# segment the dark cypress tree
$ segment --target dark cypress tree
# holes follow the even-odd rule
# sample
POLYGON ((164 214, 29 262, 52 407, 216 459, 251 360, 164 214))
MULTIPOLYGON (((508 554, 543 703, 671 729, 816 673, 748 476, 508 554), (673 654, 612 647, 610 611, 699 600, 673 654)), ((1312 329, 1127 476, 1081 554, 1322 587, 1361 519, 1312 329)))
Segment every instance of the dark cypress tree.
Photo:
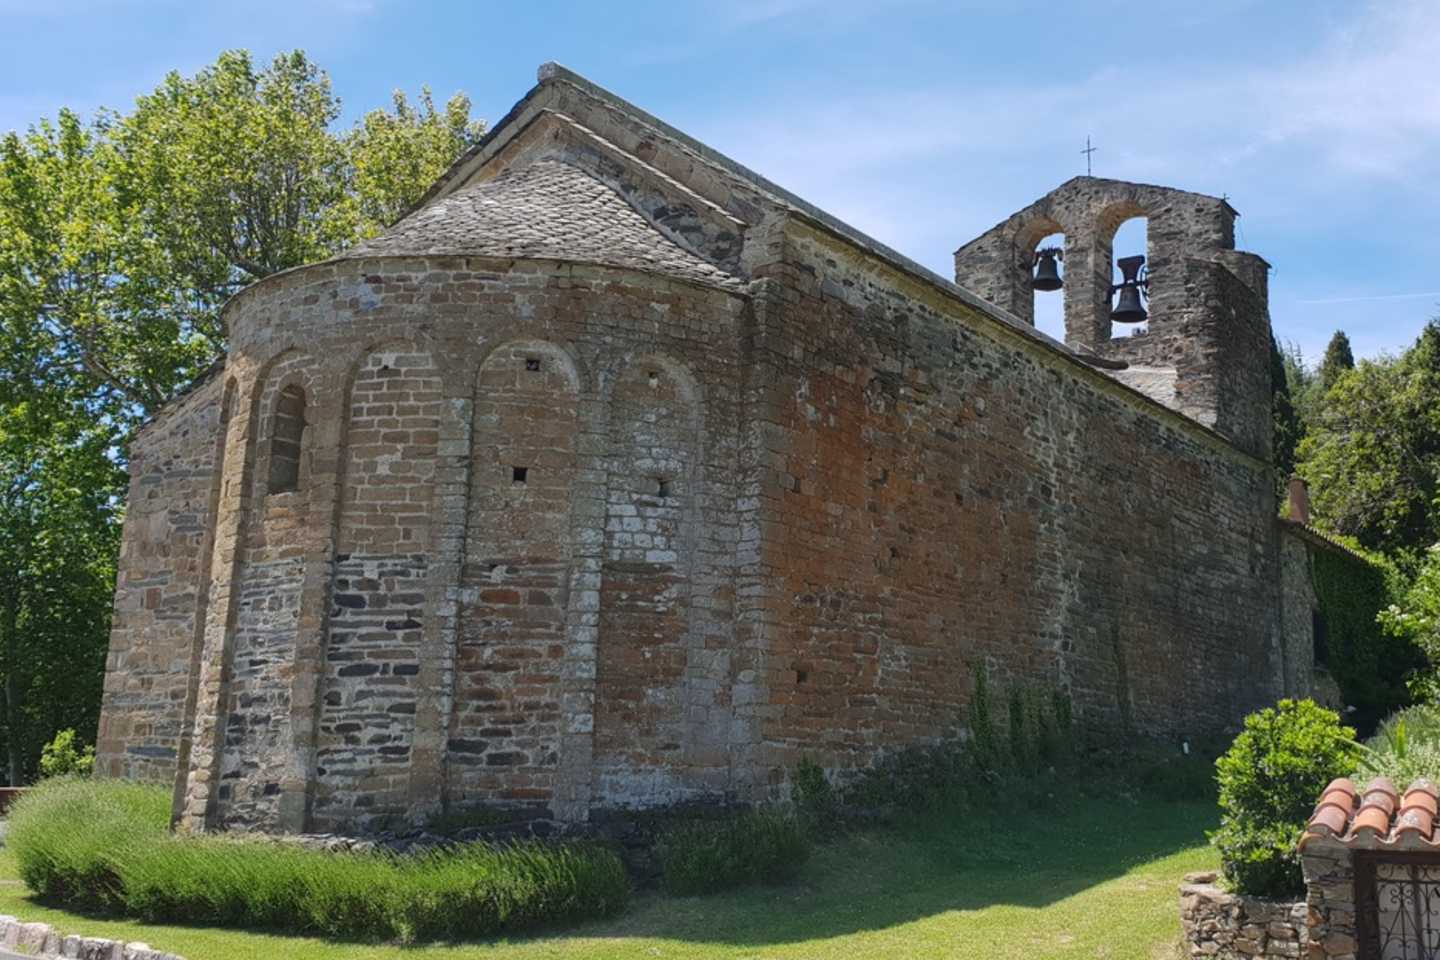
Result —
POLYGON ((1292 399, 1283 355, 1272 334, 1270 341, 1271 391, 1272 407, 1272 456, 1276 471, 1277 494, 1282 493, 1286 481, 1295 470, 1297 459, 1297 449, 1303 435, 1304 429, 1292 399))
POLYGON ((1328 344, 1320 367, 1319 376, 1322 390, 1328 390, 1342 374, 1354 368, 1355 362, 1350 342, 1343 330, 1337 330, 1328 344))

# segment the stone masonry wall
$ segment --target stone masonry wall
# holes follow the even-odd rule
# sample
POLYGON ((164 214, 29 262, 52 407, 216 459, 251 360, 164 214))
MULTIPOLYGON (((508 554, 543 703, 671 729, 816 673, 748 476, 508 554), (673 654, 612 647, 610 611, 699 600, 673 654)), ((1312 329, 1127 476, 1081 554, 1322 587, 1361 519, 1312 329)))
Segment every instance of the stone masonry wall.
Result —
POLYGON ((576 454, 581 442, 580 377, 573 358, 554 344, 520 340, 491 352, 480 369, 471 460, 471 490, 465 566, 461 576, 461 629, 457 654, 456 698, 448 744, 452 798, 458 803, 488 801, 516 807, 534 806, 550 799, 564 728, 564 673, 572 556, 571 505, 576 492, 576 454))
POLYGON ((258 466, 253 475, 254 491, 245 524, 247 539, 241 552, 233 636, 228 655, 229 678, 223 735, 225 748, 220 769, 219 816, 231 825, 259 827, 277 816, 283 782, 292 775, 289 766, 292 731, 292 683, 300 658, 297 644, 305 570, 304 546, 313 521, 308 489, 314 472, 314 401, 316 386, 312 359, 293 350, 271 365, 262 379, 261 430, 252 454, 258 466), (275 444, 276 407, 283 392, 292 386, 304 391, 306 424, 300 449, 299 486, 294 490, 271 490, 270 460, 278 451, 275 444))
POLYGON ((604 793, 631 802, 649 795, 673 794, 686 763, 686 730, 691 724, 686 707, 692 568, 695 559, 697 466, 704 430, 694 386, 658 362, 628 368, 614 387, 610 427, 601 620, 602 634, 626 640, 602 647, 598 660, 595 747, 596 778, 604 793))
POLYGON ((1279 593, 1281 608, 1281 626, 1284 643, 1283 654, 1284 696, 1303 698, 1312 695, 1314 683, 1314 612, 1318 605, 1312 571, 1311 548, 1302 538, 1282 528, 1280 535, 1280 562, 1281 584, 1279 593))
POLYGON ((1353 851, 1342 844, 1325 839, 1307 839, 1301 851, 1301 860, 1306 886, 1310 941, 1309 960, 1354 960, 1358 950, 1360 935, 1357 923, 1356 882, 1353 851))
POLYGON ((1032 269, 1035 246, 1049 233, 1064 232, 1064 307, 1067 342, 1151 374, 1167 373, 1174 380, 1165 402, 1217 431, 1262 460, 1269 457, 1269 344, 1267 263, 1256 255, 1234 250, 1234 212, 1223 199, 1168 188, 1078 176, 962 247, 955 254, 956 282, 1033 325, 1032 269), (1111 243, 1120 224, 1136 216, 1147 219, 1148 330, 1133 336, 1112 329, 1110 285, 1117 276, 1111 243))
POLYGON ((891 746, 960 732, 977 670, 987 669, 1000 692, 1012 684, 1069 690, 1082 726, 1169 736, 1216 732, 1277 694, 1278 640, 1275 618, 1274 500, 1268 466, 1184 425, 1174 414, 1121 397, 1105 375, 1054 359, 999 330, 951 320, 955 307, 806 230, 794 229, 775 300, 781 317, 762 346, 777 360, 768 391, 765 553, 774 581, 765 737, 787 764, 807 752, 831 767, 862 764, 891 746))
POLYGON ((234 544, 234 563, 217 563, 217 594, 229 604, 208 617, 195 750, 182 807, 185 824, 291 829, 371 826, 382 817, 476 804, 542 807, 561 817, 601 806, 697 795, 754 781, 762 774, 730 763, 736 729, 705 711, 726 709, 732 678, 724 652, 733 622, 739 349, 746 302, 730 293, 615 269, 437 257, 324 264, 267 281, 230 308, 233 345, 226 373, 238 384, 244 451, 226 477, 250 497, 221 499, 219 558, 234 544), (273 433, 285 430, 276 399, 291 386, 306 396, 297 490, 268 490, 273 433))
POLYGON ((198 644, 197 619, 203 618, 217 485, 218 436, 221 426, 223 379, 214 375, 166 409, 136 435, 130 450, 131 482, 122 544, 97 751, 97 770, 104 776, 172 782, 186 746, 185 708, 198 644))
POLYGON ((362 823, 370 816, 403 815, 408 803, 408 779, 415 718, 434 484, 443 402, 439 371, 428 354, 394 346, 371 350, 360 363, 350 391, 342 497, 318 733, 314 817, 321 826, 362 823))
POLYGON ((1275 901, 1227 893, 1214 884, 1218 876, 1213 873, 1189 874, 1180 888, 1180 914, 1188 956, 1196 958, 1215 958, 1219 960, 1249 960, 1253 958, 1284 958, 1291 960, 1307 955, 1309 935, 1307 906, 1304 902, 1275 901))
POLYGON ((479 803, 576 811, 726 792, 749 798, 782 789, 786 769, 806 753, 835 768, 854 767, 900 745, 962 734, 976 668, 997 682, 1067 689, 1085 727, 1192 736, 1225 726, 1279 689, 1272 489, 1266 467, 1094 371, 1026 342, 1020 333, 956 318, 970 310, 798 227, 776 272, 756 285, 754 336, 745 336, 747 305, 728 293, 594 268, 447 260, 325 264, 272 281, 237 304, 228 374, 238 385, 241 458, 226 472, 250 497, 222 501, 220 570, 211 628, 231 624, 228 654, 203 658, 195 760, 185 789, 187 823, 364 829, 376 818, 479 803), (277 396, 290 385, 306 395, 297 491, 267 491, 277 396), (390 384, 407 395, 389 419, 390 384))

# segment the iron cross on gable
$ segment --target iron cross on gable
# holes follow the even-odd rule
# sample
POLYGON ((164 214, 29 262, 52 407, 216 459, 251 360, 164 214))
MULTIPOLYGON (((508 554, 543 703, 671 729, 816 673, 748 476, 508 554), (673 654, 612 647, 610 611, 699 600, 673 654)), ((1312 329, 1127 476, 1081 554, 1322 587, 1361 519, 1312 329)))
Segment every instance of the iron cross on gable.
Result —
POLYGON ((1087 170, 1087 176, 1092 176, 1092 155, 1096 150, 1091 143, 1091 139, 1087 134, 1086 143, 1086 148, 1080 152, 1086 156, 1087 170))

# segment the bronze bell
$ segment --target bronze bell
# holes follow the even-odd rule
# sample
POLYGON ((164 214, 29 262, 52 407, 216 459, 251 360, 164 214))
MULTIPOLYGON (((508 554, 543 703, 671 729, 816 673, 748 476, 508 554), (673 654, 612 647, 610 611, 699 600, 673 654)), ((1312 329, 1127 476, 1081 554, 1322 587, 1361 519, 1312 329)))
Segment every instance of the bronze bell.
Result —
POLYGON ((1121 284, 1111 286, 1111 293, 1119 292, 1119 297, 1110 317, 1113 322, 1129 324, 1144 322, 1149 317, 1141 301, 1141 287, 1148 288, 1148 279, 1139 279, 1139 273, 1145 261, 1145 256, 1132 256, 1118 259, 1117 263, 1122 273, 1123 279, 1121 284))
POLYGON ((1064 285, 1059 272, 1057 260, 1063 258, 1063 254, 1059 248, 1046 248, 1037 251, 1037 261, 1032 284, 1034 289, 1040 291, 1053 291, 1059 289, 1064 285))

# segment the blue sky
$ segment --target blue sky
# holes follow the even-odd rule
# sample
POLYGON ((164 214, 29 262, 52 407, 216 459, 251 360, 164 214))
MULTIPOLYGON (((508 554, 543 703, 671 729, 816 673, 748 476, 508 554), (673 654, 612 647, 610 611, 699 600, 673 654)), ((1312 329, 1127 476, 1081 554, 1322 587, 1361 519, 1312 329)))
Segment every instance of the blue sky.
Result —
MULTIPOLYGON (((300 46, 328 70, 351 118, 388 100, 391 89, 431 86, 439 98, 464 89, 480 117, 495 121, 531 86, 538 63, 556 59, 949 277, 952 250, 1076 173, 1084 173, 1083 140, 1095 138, 1095 174, 1227 195, 1240 213, 1238 243, 1271 261, 1274 329, 1314 358, 1337 327, 1345 328, 1360 356, 1402 349, 1440 303, 1440 11, 1433 0, 1240 0, 1037 2, 1026 0, 731 0, 721 3, 478 3, 387 0, 251 0, 243 5, 184 0, 0 0, 0 130, 22 127, 61 108, 124 107, 173 68, 191 73, 227 47, 247 47, 262 57, 300 46)), ((1042 312, 1042 326, 1054 326, 1054 310, 1042 312)))

